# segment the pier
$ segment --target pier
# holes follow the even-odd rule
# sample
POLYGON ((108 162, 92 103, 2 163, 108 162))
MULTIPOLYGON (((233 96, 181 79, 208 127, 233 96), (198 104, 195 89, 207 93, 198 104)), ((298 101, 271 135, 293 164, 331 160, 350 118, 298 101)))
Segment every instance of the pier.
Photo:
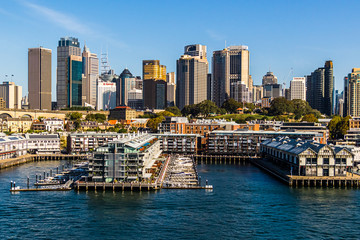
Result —
POLYGON ((37 161, 54 161, 67 160, 71 161, 80 160, 87 160, 88 156, 85 154, 78 155, 58 154, 36 154, 38 155, 32 154, 29 154, 25 155, 14 158, 0 160, 0 170, 3 169, 10 167, 17 166, 25 163, 37 161))
POLYGON ((271 162, 265 159, 252 159, 251 163, 273 176, 282 182, 289 185, 291 187, 331 187, 335 188, 337 187, 356 188, 360 188, 360 175, 354 174, 349 172, 344 176, 303 176, 293 175, 289 174, 289 172, 282 169, 275 165, 271 162))
POLYGON ((111 183, 101 182, 92 182, 80 181, 76 181, 74 184, 74 189, 79 191, 82 190, 87 190, 85 191, 91 190, 98 191, 96 190, 107 191, 123 191, 127 190, 134 191, 145 191, 156 190, 161 188, 160 184, 151 183, 133 182, 128 183, 120 182, 116 183, 112 182, 111 183))
POLYGON ((260 157, 257 155, 233 155, 225 154, 221 155, 207 154, 196 154, 194 155, 185 155, 193 158, 196 164, 239 164, 251 161, 251 159, 256 159, 260 157))

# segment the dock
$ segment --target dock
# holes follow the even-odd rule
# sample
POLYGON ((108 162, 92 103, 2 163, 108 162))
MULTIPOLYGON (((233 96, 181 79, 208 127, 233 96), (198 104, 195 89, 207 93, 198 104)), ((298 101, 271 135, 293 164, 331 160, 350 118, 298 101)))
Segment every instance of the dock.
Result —
POLYGON ((76 181, 74 184, 74 189, 79 190, 77 191, 83 190, 87 190, 85 191, 91 190, 98 191, 96 190, 109 191, 123 191, 127 190, 134 191, 145 191, 156 190, 161 188, 160 184, 152 183, 132 182, 128 183, 120 182, 116 183, 112 182, 113 183, 99 182, 92 182, 80 181, 76 181))
POLYGON ((288 171, 281 169, 277 166, 272 163, 272 162, 265 159, 252 159, 251 163, 273 176, 282 182, 292 187, 328 187, 339 188, 341 187, 360 188, 360 175, 354 174, 349 172, 344 176, 305 176, 291 175, 288 171))
POLYGON ((14 158, 0 160, 0 170, 3 169, 11 167, 16 166, 30 162, 43 161, 54 161, 67 160, 71 161, 80 160, 86 160, 88 156, 88 155, 84 154, 78 155, 58 154, 29 154, 25 155, 14 158))

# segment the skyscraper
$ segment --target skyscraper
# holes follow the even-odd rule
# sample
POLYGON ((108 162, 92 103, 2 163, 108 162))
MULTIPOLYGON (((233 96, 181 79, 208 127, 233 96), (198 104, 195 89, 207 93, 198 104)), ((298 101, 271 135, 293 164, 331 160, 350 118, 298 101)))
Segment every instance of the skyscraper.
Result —
POLYGON ((346 107, 347 112, 343 114, 348 115, 349 115, 353 117, 359 117, 360 115, 360 68, 353 68, 351 73, 349 73, 347 78, 348 80, 347 93, 346 91, 347 96, 346 101, 347 106, 346 107))
POLYGON ((175 106, 176 98, 176 85, 175 76, 175 72, 169 72, 171 73, 167 73, 166 77, 167 87, 167 98, 168 106, 175 106))
POLYGON ((68 105, 67 106, 71 108, 71 107, 76 106, 82 106, 83 101, 82 100, 82 68, 82 58, 79 56, 70 55, 68 59, 69 66, 68 67, 68 83, 67 88, 68 92, 67 95, 68 99, 67 101, 68 105))
MULTIPOLYGON (((57 83, 56 88, 57 86, 57 105, 59 109, 73 105, 69 101, 69 90, 68 88, 70 80, 69 77, 71 75, 75 75, 70 73, 70 56, 79 56, 81 61, 81 53, 80 44, 77 38, 70 37, 66 37, 60 39, 58 43, 57 52, 57 83)), ((80 64, 80 70, 82 68, 82 64, 80 64)), ((80 77, 81 78, 82 70, 81 70, 80 77)), ((80 101, 83 99, 80 97, 80 101)))
POLYGON ((99 76, 99 60, 96 54, 90 52, 89 47, 88 49, 85 44, 82 55, 83 67, 82 92, 83 90, 83 104, 84 106, 89 104, 90 105, 94 107, 96 106, 96 90, 97 92, 96 82, 99 76))
POLYGON ((158 60, 143 60, 143 80, 151 79, 156 80, 166 80, 166 66, 162 65, 160 65, 160 61, 158 60))
POLYGON ((206 56, 206 46, 196 44, 196 45, 185 46, 185 53, 190 51, 188 49, 193 49, 192 55, 182 55, 178 61, 177 59, 177 76, 176 99, 176 104, 179 109, 183 109, 185 105, 195 104, 199 103, 204 100, 207 100, 207 85, 208 63, 207 59, 203 57, 206 56), (202 49, 198 51, 194 51, 197 49, 202 49))
POLYGON ((305 77, 295 77, 291 80, 290 85, 290 98, 291 100, 295 99, 306 100, 306 81, 305 77))
POLYGON ((128 104, 128 92, 133 89, 135 88, 136 79, 126 67, 116 80, 116 106, 127 106, 128 104))
POLYGON ((277 77, 272 73, 274 72, 270 72, 270 71, 265 74, 267 75, 264 75, 262 81, 262 85, 277 84, 277 77))
POLYGON ((143 60, 143 98, 144 108, 155 109, 163 109, 167 107, 167 94, 166 71, 166 66, 160 64, 160 60, 143 60))
POLYGON ((51 58, 52 50, 40 47, 38 48, 28 48, 28 75, 29 109, 38 109, 45 110, 43 109, 51 110, 51 58))
POLYGON ((333 95, 334 93, 333 88, 334 84, 333 69, 333 65, 332 61, 326 61, 325 67, 316 69, 309 77, 308 75, 306 80, 307 96, 307 100, 312 108, 319 110, 322 113, 331 116, 333 113, 333 95))
POLYGON ((212 99, 219 107, 225 101, 229 98, 233 98, 238 101, 241 101, 240 97, 242 94, 237 92, 244 88, 239 88, 240 83, 245 85, 248 89, 249 94, 252 90, 252 84, 250 79, 249 70, 249 52, 247 46, 232 46, 220 51, 213 51, 212 82, 212 99), (231 88, 235 88, 232 91, 231 88))
POLYGON ((13 109, 21 109, 22 105, 21 106, 22 94, 22 87, 20 86, 15 85, 15 83, 13 82, 3 82, 3 84, 0 84, 0 98, 2 98, 5 102, 5 104, 6 108, 13 109))

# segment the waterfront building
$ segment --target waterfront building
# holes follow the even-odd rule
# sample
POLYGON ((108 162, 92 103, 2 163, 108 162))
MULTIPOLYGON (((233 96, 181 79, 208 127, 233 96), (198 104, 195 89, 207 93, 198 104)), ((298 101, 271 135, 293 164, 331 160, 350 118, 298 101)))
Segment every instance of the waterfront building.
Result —
POLYGON ((13 82, 2 82, 4 83, 0 84, 0 98, 2 98, 5 102, 6 108, 13 109, 21 109, 22 91, 22 87, 20 86, 15 85, 15 83, 13 82))
POLYGON ((166 80, 166 66, 164 65, 160 65, 160 60, 143 60, 143 80, 151 80, 149 79, 156 80, 166 80))
POLYGON ((333 98, 334 82, 333 69, 333 65, 332 61, 326 61, 324 67, 316 69, 311 75, 306 77, 306 86, 307 92, 306 99, 309 103, 311 107, 318 110, 322 113, 331 116, 333 113, 333 98))
POLYGON ((187 117, 165 117, 165 121, 164 119, 160 124, 159 122, 158 131, 161 133, 177 133, 184 134, 185 132, 185 124, 189 122, 187 117))
POLYGON ((267 140, 261 143, 261 153, 270 161, 274 161, 277 165, 288 168, 289 174, 304 176, 346 176, 347 172, 351 172, 353 167, 354 157, 350 150, 340 147, 317 143, 310 141, 306 141, 300 138, 295 140, 281 137, 283 138, 271 139, 267 140))
POLYGON ((235 98, 230 94, 232 93, 239 97, 239 94, 236 94, 236 89, 232 91, 231 90, 231 86, 236 87, 236 82, 243 84, 252 92, 252 85, 250 80, 249 67, 249 52, 247 46, 231 46, 223 50, 213 52, 212 67, 212 101, 216 103, 220 107, 228 98, 233 98, 238 101, 240 100, 235 98))
POLYGON ((313 132, 318 134, 316 138, 314 138, 314 140, 320 143, 325 144, 327 143, 327 139, 329 138, 329 131, 326 126, 325 124, 309 122, 283 122, 280 128, 280 130, 287 131, 313 132))
POLYGON ((183 109, 185 105, 197 104, 207 99, 207 82, 208 66, 208 62, 206 58, 206 46, 196 44, 196 45, 185 46, 185 54, 189 51, 191 55, 183 55, 177 61, 177 75, 176 98, 176 104, 179 109, 183 109))
POLYGON ((35 131, 45 131, 45 126, 44 122, 40 121, 37 119, 36 119, 32 121, 32 124, 31 129, 35 131))
POLYGON ((41 134, 25 134, 25 135, 27 142, 27 151, 33 154, 53 154, 60 153, 60 138, 58 134, 39 133, 41 134))
POLYGON ((211 155, 226 155, 249 156, 254 156, 259 155, 260 151, 260 143, 265 140, 280 136, 287 136, 290 138, 301 138, 305 140, 312 140, 320 134, 312 132, 293 132, 271 131, 262 131, 264 130, 257 131, 242 129, 231 131, 225 131, 221 130, 217 131, 213 131, 208 134, 207 144, 205 152, 211 155))
POLYGON ((51 58, 52 54, 52 50, 40 47, 38 48, 28 48, 28 79, 29 107, 30 109, 51 110, 51 58))
POLYGON ((2 135, 0 137, 0 160, 14 158, 28 154, 27 153, 27 141, 25 137, 17 135, 12 135, 8 136, 2 135))
POLYGON ((116 83, 114 82, 108 82, 100 80, 98 80, 97 83, 97 98, 96 109, 99 110, 105 110, 114 109, 116 106, 116 83))
POLYGON ((265 85, 267 85, 277 84, 277 77, 273 74, 275 73, 268 71, 270 72, 265 73, 267 74, 263 76, 262 83, 263 87, 265 85))
POLYGON ((82 95, 83 106, 91 106, 95 108, 97 101, 96 95, 97 93, 97 81, 99 77, 99 60, 96 54, 90 52, 89 48, 87 48, 85 44, 84 47, 82 55, 83 70, 82 87, 82 95))
POLYGON ((96 149, 89 161, 89 180, 95 182, 141 182, 146 180, 149 181, 152 175, 151 168, 155 162, 160 156, 162 152, 160 148, 160 143, 157 137, 149 134, 129 134, 120 139, 107 144, 96 149))
POLYGON ((290 96, 291 100, 296 99, 298 99, 306 101, 306 78, 304 77, 295 77, 291 80, 290 85, 290 96))
POLYGON ((51 132, 63 131, 64 129, 64 120, 56 118, 48 118, 43 120, 44 126, 46 131, 51 132))
POLYGON ((120 139, 124 134, 117 133, 113 132, 85 132, 83 133, 70 133, 67 137, 67 149, 68 153, 85 153, 91 151, 100 146, 106 145, 108 143, 117 139, 120 139))
POLYGON ((156 134, 155 136, 159 138, 161 146, 161 150, 165 153, 174 154, 174 153, 183 154, 197 154, 201 147, 201 139, 200 135, 196 134, 156 134))
MULTIPOLYGON (((75 77, 76 75, 76 81, 81 81, 82 74, 81 53, 80 44, 77 38, 70 37, 66 37, 60 39, 58 43, 57 52, 57 82, 56 86, 57 96, 57 107, 60 109, 68 107, 72 105, 69 100, 69 83, 71 78, 69 76, 71 75, 75 77), (76 61, 81 63, 74 63, 77 65, 76 70, 73 68, 75 75, 70 72, 71 65, 70 56, 77 56, 81 58, 76 61)), ((76 100, 81 102, 81 98, 76 100)), ((80 97, 82 93, 80 90, 80 97)), ((77 103, 76 105, 82 105, 77 103)), ((77 92, 76 96, 79 94, 77 92)))

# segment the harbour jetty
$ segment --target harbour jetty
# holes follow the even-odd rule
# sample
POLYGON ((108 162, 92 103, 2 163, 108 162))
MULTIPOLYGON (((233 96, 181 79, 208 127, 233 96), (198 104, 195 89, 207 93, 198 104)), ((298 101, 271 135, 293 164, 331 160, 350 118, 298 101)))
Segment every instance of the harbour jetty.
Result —
POLYGON ((64 154, 26 154, 28 155, 19 156, 19 157, 0 160, 0 170, 3 169, 10 167, 17 166, 25 163, 37 161, 54 161, 59 160, 57 161, 64 160, 74 161, 77 160, 86 160, 89 156, 85 154, 72 155, 64 154))

